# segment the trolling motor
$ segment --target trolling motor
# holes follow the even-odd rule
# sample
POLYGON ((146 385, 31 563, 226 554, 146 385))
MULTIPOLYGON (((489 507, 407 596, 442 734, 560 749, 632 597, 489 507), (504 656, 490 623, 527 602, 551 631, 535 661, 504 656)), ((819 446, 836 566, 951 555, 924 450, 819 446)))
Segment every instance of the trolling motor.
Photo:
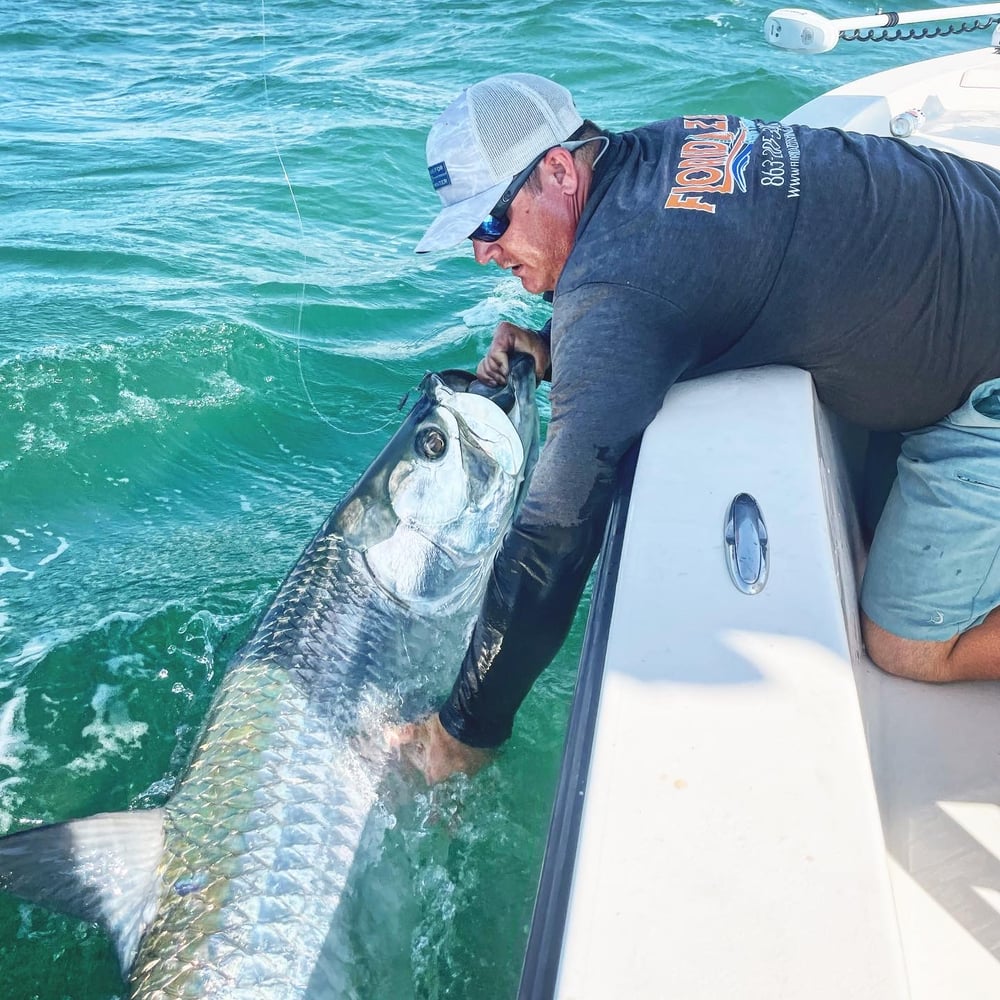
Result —
POLYGON ((986 29, 996 25, 992 40, 993 46, 1000 47, 1000 3, 984 3, 957 7, 905 12, 882 12, 872 15, 832 19, 805 9, 785 8, 776 10, 765 19, 764 32, 767 42, 776 47, 799 53, 816 54, 832 50, 840 40, 864 40, 877 41, 926 38, 986 29), (899 25, 922 24, 938 21, 961 21, 971 19, 973 23, 944 29, 895 31, 899 25))

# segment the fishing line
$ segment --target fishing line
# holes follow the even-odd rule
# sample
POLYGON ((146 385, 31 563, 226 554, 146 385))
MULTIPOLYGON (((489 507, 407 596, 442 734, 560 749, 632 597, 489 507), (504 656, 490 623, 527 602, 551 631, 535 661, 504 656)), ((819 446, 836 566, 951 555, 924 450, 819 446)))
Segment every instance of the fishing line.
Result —
MULTIPOLYGON (((304 265, 306 259, 304 225, 294 190, 281 153, 274 124, 268 86, 267 67, 267 41, 266 0, 261 0, 261 70, 265 100, 266 117, 274 151, 295 212, 300 238, 300 253, 304 265)), ((379 426, 368 430, 350 430, 340 426, 325 415, 318 407, 307 385, 301 358, 301 342, 306 282, 304 277, 300 289, 295 332, 296 362, 301 386, 308 403, 321 420, 339 433, 356 436, 363 436, 380 432, 394 422, 395 417, 390 417, 379 426)), ((401 409, 409 393, 407 393, 397 408, 401 409)))

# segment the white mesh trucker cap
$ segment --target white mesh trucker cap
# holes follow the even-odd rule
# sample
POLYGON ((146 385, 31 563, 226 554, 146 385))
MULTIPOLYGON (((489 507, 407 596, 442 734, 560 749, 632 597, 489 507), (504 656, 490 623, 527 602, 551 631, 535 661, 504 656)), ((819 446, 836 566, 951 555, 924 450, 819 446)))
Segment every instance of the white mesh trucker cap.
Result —
POLYGON ((552 81, 533 74, 515 73, 495 76, 467 88, 436 120, 428 136, 426 149, 429 175, 444 207, 415 249, 419 253, 448 248, 467 238, 488 215, 515 175, 546 150, 563 142, 584 124, 568 90, 552 81))

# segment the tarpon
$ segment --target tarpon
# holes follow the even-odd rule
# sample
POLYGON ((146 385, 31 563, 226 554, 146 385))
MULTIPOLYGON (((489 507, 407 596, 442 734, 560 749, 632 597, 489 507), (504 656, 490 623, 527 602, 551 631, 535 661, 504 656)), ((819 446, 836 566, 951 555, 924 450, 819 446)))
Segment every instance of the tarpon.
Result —
POLYGON ((384 777, 387 756, 369 748, 412 695, 439 696, 453 676, 475 619, 495 554, 510 523, 538 450, 534 361, 516 354, 506 388, 492 392, 464 372, 431 373, 421 383, 419 399, 387 445, 318 531, 224 675, 186 773, 161 809, 105 814, 25 831, 0 839, 0 889, 101 925, 112 939, 133 998, 272 1000, 340 997, 347 981, 348 947, 334 929, 345 884, 384 777))

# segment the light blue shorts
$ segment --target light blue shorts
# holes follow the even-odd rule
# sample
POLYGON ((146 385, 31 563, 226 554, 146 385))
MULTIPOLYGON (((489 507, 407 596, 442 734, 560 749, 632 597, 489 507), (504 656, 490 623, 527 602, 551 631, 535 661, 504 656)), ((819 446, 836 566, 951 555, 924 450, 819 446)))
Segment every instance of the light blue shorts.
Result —
POLYGON ((869 619, 896 636, 917 640, 946 641, 978 624, 1000 603, 1000 377, 977 386, 965 404, 935 425, 905 434, 897 466, 897 477, 877 526, 862 587, 861 604, 869 619))

